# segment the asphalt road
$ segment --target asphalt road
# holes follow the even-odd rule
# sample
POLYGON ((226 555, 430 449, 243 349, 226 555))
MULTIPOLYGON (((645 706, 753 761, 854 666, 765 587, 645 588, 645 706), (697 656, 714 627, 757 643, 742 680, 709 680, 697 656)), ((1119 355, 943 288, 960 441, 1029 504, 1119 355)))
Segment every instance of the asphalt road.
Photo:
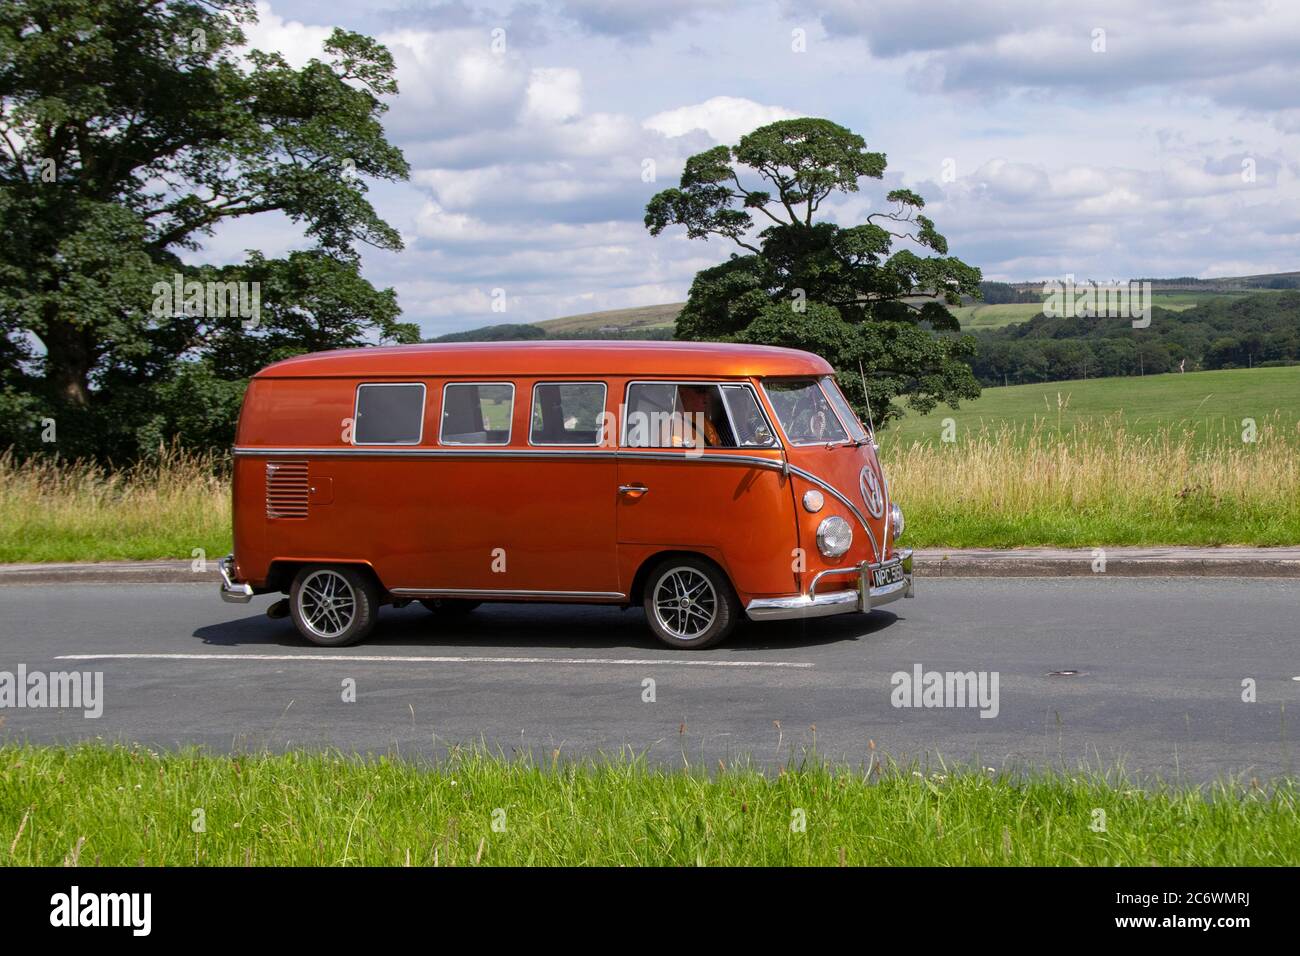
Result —
POLYGON ((746 625, 726 646, 688 654, 661 647, 647 634, 640 611, 568 606, 494 605, 447 626, 419 606, 383 611, 376 636, 362 646, 329 651, 301 643, 289 621, 265 618, 266 596, 244 606, 223 604, 210 585, 12 586, 0 589, 0 671, 103 671, 104 708, 97 720, 71 710, 0 708, 0 740, 55 743, 100 738, 164 747, 195 744, 222 751, 303 746, 361 752, 440 755, 453 743, 572 756, 629 749, 663 765, 730 763, 745 757, 770 769, 813 746, 827 758, 863 765, 874 740, 876 753, 937 768, 939 759, 1009 770, 1035 766, 1105 769, 1201 783, 1228 774, 1264 779, 1293 772, 1300 699, 1300 579, 1110 578, 919 580, 917 597, 871 613, 790 624, 746 625), (924 671, 983 672, 998 679, 996 716, 981 717, 979 707, 897 707, 893 675, 919 666, 924 671), (1244 702, 1242 681, 1255 680, 1256 702, 1244 702), (347 679, 356 681, 356 702, 342 700, 347 679), (654 680, 654 702, 647 702, 646 679, 654 680))

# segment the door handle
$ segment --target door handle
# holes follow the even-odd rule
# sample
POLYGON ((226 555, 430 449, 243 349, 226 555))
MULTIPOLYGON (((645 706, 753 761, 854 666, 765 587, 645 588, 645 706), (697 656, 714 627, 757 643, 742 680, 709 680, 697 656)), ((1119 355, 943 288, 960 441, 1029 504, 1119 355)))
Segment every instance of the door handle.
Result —
POLYGON ((638 484, 619 485, 619 493, 621 495, 635 499, 643 496, 648 493, 649 489, 647 486, 638 484))

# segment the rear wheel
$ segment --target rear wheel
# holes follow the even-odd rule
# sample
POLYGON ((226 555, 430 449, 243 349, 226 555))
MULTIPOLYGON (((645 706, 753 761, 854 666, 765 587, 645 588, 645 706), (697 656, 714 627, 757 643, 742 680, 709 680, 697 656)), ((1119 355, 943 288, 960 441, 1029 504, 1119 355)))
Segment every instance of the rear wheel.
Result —
POLYGON ((425 608, 441 617, 457 617, 467 614, 477 608, 482 602, 466 599, 438 599, 422 599, 420 602, 425 608))
POLYGON ((738 619, 739 603, 727 578, 715 565, 703 559, 690 557, 673 557, 665 560, 655 567, 648 578, 644 601, 645 612, 650 628, 662 642, 677 649, 701 649, 719 644, 731 633, 738 619))
POLYGON ((374 628, 378 608, 377 591, 369 575, 349 567, 310 565, 301 569, 295 577, 290 590, 290 613, 297 628, 305 639, 320 646, 337 647, 354 643, 365 638, 374 628))

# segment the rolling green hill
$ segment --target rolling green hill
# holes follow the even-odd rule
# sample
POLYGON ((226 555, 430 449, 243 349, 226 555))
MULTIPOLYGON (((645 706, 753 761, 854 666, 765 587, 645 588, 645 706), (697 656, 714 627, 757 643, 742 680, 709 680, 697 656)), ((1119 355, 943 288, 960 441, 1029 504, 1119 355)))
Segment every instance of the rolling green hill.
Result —
MULTIPOLYGON (((549 337, 574 338, 586 333, 614 332, 626 334, 644 331, 671 329, 685 302, 663 304, 578 314, 530 323, 549 337)), ((1209 301, 1274 291, 1270 284, 1300 283, 1300 273, 1281 273, 1274 275, 1223 278, 1214 280, 1176 279, 1153 280, 1153 305, 1173 311, 1182 311, 1209 301)), ((994 329, 1028 321, 1043 310, 1040 302, 985 303, 972 301, 953 309, 964 330, 994 329)), ((537 337, 531 334, 504 336, 499 333, 506 326, 489 326, 441 337, 438 341, 467 341, 508 337, 537 337)), ((1015 286, 1037 293, 1041 289, 1042 283, 1016 283, 1015 286)))
MULTIPOLYGON (((684 303, 678 303, 580 314, 532 323, 552 335, 568 335, 603 329, 632 330, 671 328, 684 303)), ((995 328, 1027 321, 1042 311, 1041 303, 1013 303, 993 304, 976 303, 952 308, 964 330, 995 328)), ((1207 301, 1247 294, 1243 292, 1209 291, 1153 291, 1153 305, 1175 311, 1182 311, 1207 301)))
MULTIPOLYGON (((953 308, 953 312, 959 320, 964 331, 999 328, 1028 321, 1043 310, 1041 303, 1012 303, 990 304, 977 303, 953 308)), ((1152 290, 1152 305, 1170 311, 1181 312, 1212 301, 1236 299, 1253 294, 1276 293, 1281 290, 1253 289, 1240 291, 1204 291, 1174 290, 1168 291, 1152 290)))
POLYGON ((1036 424, 1068 428, 1080 421, 1122 421, 1125 428, 1134 434, 1150 434, 1165 426, 1182 426, 1202 441, 1226 438, 1239 442, 1244 418, 1253 418, 1259 427, 1270 421, 1290 440, 1300 443, 1300 366, 1242 369, 1067 381, 986 388, 979 399, 954 410, 941 406, 924 416, 909 411, 905 418, 882 433, 882 441, 938 443, 946 417, 955 420, 959 440, 985 427, 994 432, 1004 425, 1031 428, 1036 424))
POLYGON ((605 329, 624 331, 651 329, 671 328, 685 303, 665 304, 580 314, 532 323, 546 331, 548 335, 570 335, 582 332, 596 332, 605 329))
MULTIPOLYGON (((671 328, 685 303, 679 302, 666 304, 580 314, 532 323, 550 335, 570 336, 584 332, 594 332, 603 329, 629 331, 671 328)), ((1042 311, 1041 303, 1012 303, 994 304, 975 303, 953 308, 964 330, 990 329, 1027 321, 1042 311)), ((1243 296, 1250 292, 1208 289, 1204 291, 1185 290, 1153 291, 1153 305, 1173 311, 1183 311, 1208 301, 1243 296)))

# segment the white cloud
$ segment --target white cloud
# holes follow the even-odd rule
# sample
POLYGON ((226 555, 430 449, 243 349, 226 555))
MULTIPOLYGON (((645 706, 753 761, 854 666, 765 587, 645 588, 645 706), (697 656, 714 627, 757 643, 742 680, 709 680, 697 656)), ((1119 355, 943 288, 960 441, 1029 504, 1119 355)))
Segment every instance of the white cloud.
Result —
POLYGON ((408 29, 379 35, 379 39, 394 54, 399 90, 384 125, 400 139, 461 134, 511 126, 526 97, 531 78, 529 67, 519 52, 493 53, 488 30, 466 29, 438 32, 408 29))
MULTIPOLYGON (((1214 275, 1290 269, 1300 252, 1300 5, 1260 0, 1153 2, 1034 0, 934 0, 922 17, 904 0, 813 0, 809 3, 577 0, 459 0, 411 5, 382 13, 352 2, 322 8, 300 0, 262 0, 249 41, 300 66, 320 52, 333 23, 377 37, 394 54, 400 91, 383 123, 414 169, 408 185, 373 184, 372 201, 409 242, 404 253, 365 252, 366 275, 378 286, 395 285, 406 316, 431 334, 496 322, 534 321, 568 313, 680 300, 695 273, 736 250, 730 243, 690 241, 677 229, 651 239, 642 225, 645 203, 656 191, 675 185, 686 157, 778 119, 823 115, 860 133, 891 160, 886 180, 824 207, 834 221, 853 225, 884 206, 884 191, 903 184, 918 190, 955 254, 998 279, 1048 276, 1214 275), (509 312, 491 313, 491 288, 508 289, 509 312), (807 29, 808 53, 791 53, 791 28, 807 29), (507 28, 507 49, 493 53, 491 29, 507 28), (1106 53, 1090 51, 1094 28, 1106 29, 1106 53), (1254 179, 1242 177, 1246 159, 1253 161, 1254 179)), ((296 226, 280 216, 219 229, 204 255, 229 262, 253 245, 278 255, 294 244, 296 226)))
POLYGON ((784 7, 788 18, 815 17, 832 36, 860 38, 877 58, 908 58, 920 88, 962 94, 1032 90, 1058 90, 1124 96, 1140 89, 1178 87, 1224 102, 1261 110, 1300 105, 1300 5, 1288 0, 1182 0, 1173 3, 1096 0, 1082 4, 1065 0, 933 0, 921 18, 910 0, 814 0, 784 7))
POLYGON ((1274 202, 1276 166, 1269 175, 1245 183, 1233 158, 1195 161, 1173 158, 1156 169, 1072 165, 1063 169, 993 160, 937 192, 929 208, 950 240, 957 236, 957 255, 985 268, 987 278, 1028 279, 1069 273, 1100 278, 1130 278, 1135 276, 1233 273, 1213 272, 1216 249, 1239 264, 1252 260, 1241 251, 1251 249, 1255 264, 1234 274, 1285 271, 1300 245, 1300 224, 1291 209, 1274 202))
POLYGON ((660 112, 646 119, 642 125, 669 137, 679 137, 696 130, 702 130, 719 143, 733 144, 742 136, 761 126, 784 119, 793 119, 805 115, 777 106, 769 106, 744 98, 728 96, 715 96, 703 102, 660 112))
POLYGON ((580 71, 570 68, 538 68, 532 70, 527 90, 522 118, 527 123, 553 124, 573 119, 582 111, 582 81, 580 71))
POLYGON ((243 27, 249 47, 270 53, 278 51, 293 68, 302 68, 313 58, 322 57, 324 43, 333 31, 333 27, 326 25, 310 25, 286 19, 276 14, 267 0, 259 0, 256 5, 257 22, 243 27))

